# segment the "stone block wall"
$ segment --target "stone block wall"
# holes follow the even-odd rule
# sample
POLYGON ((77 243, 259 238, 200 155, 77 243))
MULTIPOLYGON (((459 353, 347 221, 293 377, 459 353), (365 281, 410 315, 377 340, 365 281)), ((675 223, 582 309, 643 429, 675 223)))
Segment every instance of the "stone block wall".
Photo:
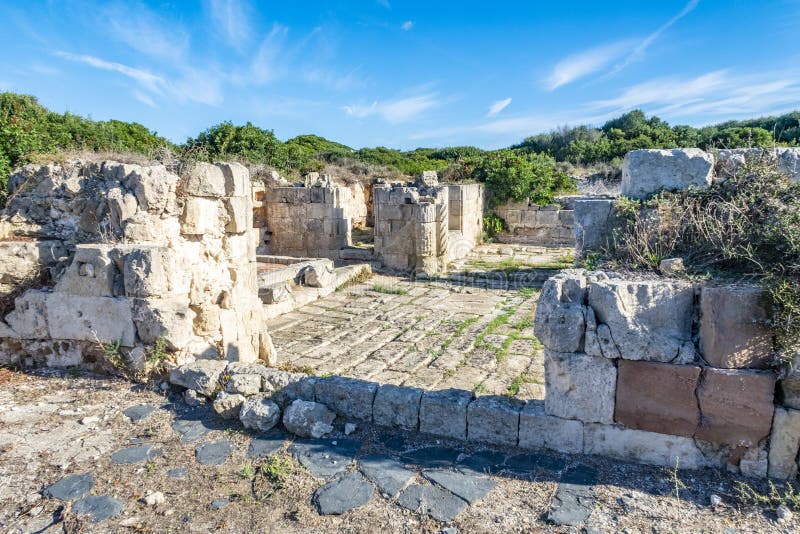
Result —
POLYGON ((274 357, 256 284, 255 239, 250 179, 247 169, 238 164, 199 164, 180 178, 160 165, 146 166, 78 161, 63 165, 27 166, 11 178, 11 198, 0 216, 0 244, 14 255, 5 256, 2 279, 11 281, 15 273, 49 269, 51 277, 16 296, 12 310, 5 310, 0 325, 0 361, 57 365, 96 364, 101 367, 108 364, 110 345, 132 370, 142 370, 148 349, 161 337, 179 361, 203 358, 237 361, 270 360, 274 357))
POLYGON ((448 192, 449 261, 465 257, 481 240, 483 229, 484 189, 482 184, 453 184, 447 186, 448 192))
POLYGON ((795 475, 800 444, 800 413, 775 392, 782 381, 772 365, 772 339, 760 297, 760 288, 739 285, 697 284, 679 280, 629 277, 617 273, 565 271, 546 282, 537 306, 535 333, 545 347, 546 400, 540 417, 549 417, 548 425, 572 429, 582 428, 582 452, 650 463, 691 468, 706 467, 728 468, 747 476, 784 478, 795 475))
POLYGON ((445 271, 448 263, 449 216, 448 211, 448 190, 447 186, 422 188, 397 186, 375 186, 374 193, 375 238, 374 242, 375 258, 388 268, 406 272, 411 271, 419 273, 433 274, 445 271))
POLYGON ((265 196, 266 224, 269 234, 269 253, 275 255, 337 259, 341 248, 351 245, 351 236, 352 224, 350 203, 352 199, 352 192, 344 187, 325 185, 313 187, 275 187, 266 189, 265 196))
POLYGON ((565 209, 559 204, 541 206, 527 202, 510 202, 494 208, 494 212, 505 221, 509 230, 498 236, 496 240, 503 242, 547 246, 558 246, 565 245, 570 246, 574 244, 573 216, 573 210, 565 209))

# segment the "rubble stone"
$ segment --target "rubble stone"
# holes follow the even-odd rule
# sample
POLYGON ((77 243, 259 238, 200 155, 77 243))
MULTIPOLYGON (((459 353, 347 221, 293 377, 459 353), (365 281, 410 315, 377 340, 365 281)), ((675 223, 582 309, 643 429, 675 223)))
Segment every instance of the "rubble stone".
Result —
POLYGON ((241 407, 239 417, 244 427, 264 432, 269 430, 275 426, 280 419, 281 412, 277 404, 270 399, 269 396, 263 394, 247 398, 241 407))
POLYGON ((361 420, 370 421, 372 417, 372 410, 373 402, 378 385, 374 383, 361 380, 337 376, 318 379, 314 387, 317 402, 322 403, 340 415, 361 420))
POLYGON ((287 430, 296 435, 303 437, 320 438, 334 430, 332 424, 337 415, 329 410, 325 405, 310 401, 296 400, 284 410, 283 423, 287 430))
POLYGON ((174 368, 170 373, 170 383, 177 385, 182 386, 195 391, 207 397, 212 397, 219 386, 219 380, 222 373, 227 366, 227 362, 218 360, 196 360, 196 361, 174 368))
POLYGON ((240 409, 246 398, 244 395, 233 393, 229 393, 225 391, 220 391, 217 395, 213 403, 213 409, 219 416, 225 419, 236 419, 239 415, 240 409))

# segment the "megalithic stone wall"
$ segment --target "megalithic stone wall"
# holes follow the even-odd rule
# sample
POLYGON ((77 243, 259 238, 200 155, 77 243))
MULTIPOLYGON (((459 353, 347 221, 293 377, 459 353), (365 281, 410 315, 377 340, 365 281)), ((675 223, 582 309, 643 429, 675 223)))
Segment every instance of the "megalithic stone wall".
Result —
POLYGON ((75 161, 65 165, 27 166, 10 178, 10 198, 0 217, 0 249, 5 257, 2 279, 20 282, 4 289, 5 304, 0 329, 0 360, 7 363, 26 359, 51 365, 108 364, 109 347, 133 369, 143 367, 148 348, 161 338, 179 361, 203 358, 237 361, 271 360, 275 357, 257 290, 252 195, 248 170, 239 164, 199 164, 180 177, 160 165, 144 166, 108 162, 75 161), (32 274, 10 277, 11 272, 32 274))
POLYGON ((707 466, 736 470, 747 476, 785 478, 797 473, 797 458, 800 447, 800 413, 791 407, 796 397, 776 395, 783 381, 772 367, 772 342, 758 288, 738 285, 696 284, 679 280, 634 277, 622 274, 574 270, 561 273, 545 282, 537 307, 534 332, 545 348, 546 396, 544 410, 550 424, 575 432, 575 425, 582 425, 583 452, 651 463, 692 468, 707 466))

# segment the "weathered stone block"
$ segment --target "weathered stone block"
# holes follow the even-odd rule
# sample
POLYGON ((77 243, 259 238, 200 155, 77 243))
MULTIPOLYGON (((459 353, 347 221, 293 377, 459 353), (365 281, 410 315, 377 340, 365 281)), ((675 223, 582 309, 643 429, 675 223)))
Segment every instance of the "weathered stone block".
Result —
POLYGON ((46 304, 47 312, 47 320, 50 336, 55 339, 91 341, 103 343, 112 343, 119 342, 122 346, 129 347, 134 345, 136 332, 133 321, 131 301, 127 299, 104 297, 84 297, 51 292, 47 298, 46 304))
POLYGON ((687 282, 659 280, 635 280, 606 277, 601 273, 588 281, 588 303, 593 309, 598 322, 608 325, 613 340, 622 358, 626 359, 680 363, 690 363, 694 357, 691 330, 694 293, 692 285, 687 282))
POLYGON ((635 150, 627 153, 623 160, 622 183, 621 194, 629 198, 642 199, 663 190, 682 190, 690 188, 708 188, 712 181, 714 162, 713 155, 696 148, 666 150, 635 150))
POLYGON ((548 415, 587 422, 602 422, 609 423, 613 422, 615 392, 617 371, 612 361, 604 358, 591 356, 581 353, 561 353, 545 350, 545 371, 546 389, 545 410, 548 415))
POLYGON ((258 374, 232 374, 227 383, 225 389, 228 393, 235 394, 240 394, 246 396, 257 394, 261 391, 262 383, 262 376, 258 374))
POLYGON ((229 197, 224 200, 225 209, 227 214, 228 220, 225 227, 226 232, 235 234, 243 233, 253 228, 253 219, 252 202, 249 197, 229 197))
POLYGON ((721 460, 713 455, 706 457, 692 438, 661 434, 639 430, 625 429, 614 425, 586 424, 584 428, 584 453, 611 457, 620 460, 673 467, 677 465, 682 469, 699 469, 705 467, 722 467, 721 460))
POLYGON ((372 419, 373 402, 378 385, 374 383, 356 379, 338 376, 320 378, 315 385, 315 391, 316 401, 325 405, 340 415, 367 421, 372 419))
POLYGON ((120 275, 112 259, 113 247, 106 245, 77 245, 72 262, 59 280, 55 287, 55 291, 75 295, 84 296, 109 297, 114 296, 115 282, 120 275))
POLYGON ((740 371, 705 368, 697 394, 701 415, 701 424, 695 435, 696 438, 711 442, 752 448, 768 437, 774 409, 775 376, 770 372, 740 371))
POLYGON ((227 362, 219 360, 196 360, 196 361, 176 367, 170 373, 170 383, 193 390, 207 397, 212 397, 220 385, 219 378, 227 366, 227 362))
POLYGON ((548 279, 545 283, 538 301, 534 327, 535 334, 545 347, 556 352, 577 352, 582 350, 584 333, 586 327, 585 314, 583 304, 585 293, 585 276, 581 273, 566 272, 548 279))
POLYGON ((239 418, 245 428, 266 432, 272 428, 280 421, 281 411, 277 404, 270 399, 268 395, 263 394, 249 397, 242 403, 239 418))
POLYGON ((185 200, 184 208, 181 219, 181 233, 189 235, 220 234, 222 230, 220 220, 220 206, 218 200, 211 198, 190 197, 185 200))
POLYGON ((714 287, 705 286, 701 293, 700 346, 704 359, 713 367, 728 368, 764 368, 770 363, 772 351, 772 335, 767 323, 769 316, 762 303, 764 293, 761 288, 736 286, 714 287))
POLYGON ((798 470, 797 458, 800 447, 800 411, 776 407, 772 424, 772 429, 769 448, 769 464, 768 473, 771 478, 784 479, 795 477, 798 470))
POLYGON ((50 337, 47 321, 47 311, 46 302, 50 293, 33 289, 29 289, 15 299, 15 308, 4 318, 13 331, 14 337, 25 339, 44 339, 50 337))
POLYGON ((244 395, 236 393, 231 393, 224 391, 220 391, 217 395, 213 403, 213 409, 219 416, 225 419, 236 419, 239 415, 242 404, 244 403, 246 399, 244 395))
POLYGON ((164 167, 159 165, 146 168, 140 168, 128 174, 125 179, 125 187, 133 191, 140 208, 153 214, 159 214, 171 208, 175 201, 175 191, 178 180, 178 176, 167 171, 164 167))
POLYGON ((699 382, 701 368, 694 366, 665 364, 661 363, 621 360, 618 363, 618 376, 615 409, 615 421, 629 428, 661 433, 692 437, 697 429, 700 416, 695 391, 699 382))
POLYGON ((155 343, 158 338, 164 338, 170 350, 183 350, 193 338, 193 323, 196 313, 190 309, 188 300, 185 296, 165 299, 133 299, 133 319, 139 338, 143 343, 150 344, 155 343))
POLYGON ((220 163, 218 166, 222 172, 225 180, 225 192, 227 196, 234 197, 250 197, 252 190, 250 177, 248 169, 243 165, 234 161, 233 163, 220 163))
POLYGON ((540 401, 528 401, 520 414, 519 423, 519 448, 534 449, 545 448, 567 453, 579 454, 583 452, 583 422, 550 416, 545 413, 544 404, 540 401))
POLYGON ((437 391, 427 391, 423 393, 420 405, 420 432, 466 440, 467 436, 467 406, 474 397, 473 392, 455 389, 446 389, 437 391))
POLYGON ((418 388, 389 385, 381 385, 376 392, 373 407, 373 419, 376 424, 391 427, 400 427, 410 430, 417 430, 419 423, 419 410, 423 390, 418 388))
POLYGON ((169 267, 169 250, 165 247, 150 247, 145 246, 132 249, 124 255, 123 264, 124 285, 126 296, 143 298, 152 297, 161 297, 169 293, 168 271, 169 267))
POLYGON ((518 440, 520 413, 524 403, 516 399, 503 396, 492 396, 488 395, 479 397, 468 405, 467 416, 468 440, 501 445, 517 446, 518 440))
POLYGON ((200 162, 196 164, 190 169, 182 187, 183 193, 189 196, 200 197, 212 197, 219 198, 227 196, 226 185, 226 180, 221 167, 212 164, 200 162))
POLYGON ((581 199, 575 201, 573 219, 574 225, 573 229, 576 242, 576 252, 579 257, 584 257, 587 253, 597 250, 606 245, 616 221, 614 214, 614 199, 581 199))

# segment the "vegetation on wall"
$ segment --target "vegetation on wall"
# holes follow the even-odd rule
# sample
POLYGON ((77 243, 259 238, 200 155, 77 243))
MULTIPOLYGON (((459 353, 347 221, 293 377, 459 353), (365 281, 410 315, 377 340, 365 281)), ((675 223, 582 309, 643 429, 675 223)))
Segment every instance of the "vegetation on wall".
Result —
POLYGON ((756 161, 745 164, 734 177, 713 185, 709 189, 661 193, 645 201, 621 199, 617 202, 616 214, 622 222, 614 233, 612 245, 603 253, 612 266, 638 270, 657 270, 662 259, 678 257, 683 259, 688 275, 704 277, 724 277, 757 281, 767 289, 778 352, 789 358, 800 345, 800 183, 793 183, 778 171, 776 162, 756 161))
POLYGON ((628 151, 639 148, 670 148, 682 146, 717 147, 769 146, 776 144, 797 145, 800 140, 800 112, 774 117, 729 122, 703 128, 670 125, 657 117, 648 117, 637 109, 598 127, 578 126, 529 137, 519 144, 507 149, 488 151, 469 146, 417 149, 405 151, 382 147, 356 149, 315 135, 301 135, 283 142, 272 131, 248 123, 241 125, 225 122, 211 127, 180 145, 175 145, 139 124, 116 121, 95 121, 67 113, 54 113, 41 106, 34 97, 10 93, 0 93, 0 193, 5 192, 5 183, 11 170, 32 160, 35 155, 72 150, 130 152, 152 158, 161 151, 170 151, 181 161, 237 160, 255 165, 272 167, 289 176, 295 177, 310 171, 334 170, 359 178, 379 177, 394 180, 417 175, 424 170, 438 170, 445 181, 484 181, 492 204, 528 198, 539 204, 550 202, 554 194, 571 190, 574 186, 568 175, 594 174, 609 177, 618 175, 621 158, 628 151))

